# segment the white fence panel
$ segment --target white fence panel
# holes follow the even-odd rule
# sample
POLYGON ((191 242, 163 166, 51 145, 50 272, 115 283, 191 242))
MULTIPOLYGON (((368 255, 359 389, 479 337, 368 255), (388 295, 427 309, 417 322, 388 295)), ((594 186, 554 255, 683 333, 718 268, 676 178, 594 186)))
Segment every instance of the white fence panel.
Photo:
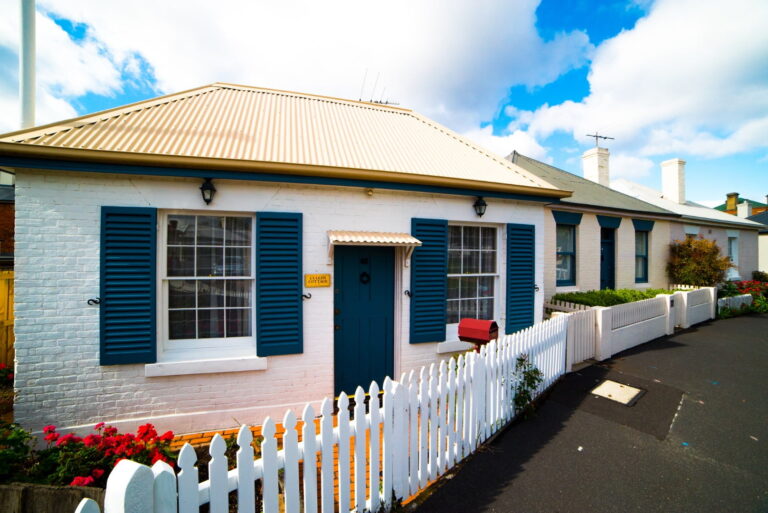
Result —
POLYGON ((751 294, 743 294, 743 295, 721 298, 717 300, 718 310, 724 308, 728 308, 735 311, 741 310, 744 306, 752 304, 753 298, 751 294))
POLYGON ((707 287, 684 293, 687 295, 686 327, 714 318, 715 312, 714 304, 716 300, 716 289, 712 287, 707 287))

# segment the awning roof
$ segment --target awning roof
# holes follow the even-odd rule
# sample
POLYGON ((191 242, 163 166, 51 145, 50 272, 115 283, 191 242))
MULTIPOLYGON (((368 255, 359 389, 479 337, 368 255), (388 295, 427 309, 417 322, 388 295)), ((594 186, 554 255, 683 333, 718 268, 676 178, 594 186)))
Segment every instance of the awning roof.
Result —
POLYGON ((379 232, 359 231, 328 231, 329 244, 334 245, 355 245, 378 246, 395 246, 412 247, 421 246, 422 242, 408 233, 379 232))

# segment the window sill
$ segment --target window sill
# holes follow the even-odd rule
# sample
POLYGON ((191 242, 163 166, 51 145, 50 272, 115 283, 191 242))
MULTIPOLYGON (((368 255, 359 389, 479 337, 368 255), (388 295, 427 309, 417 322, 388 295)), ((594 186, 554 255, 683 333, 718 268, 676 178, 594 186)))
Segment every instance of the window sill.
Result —
POLYGON ((253 356, 243 357, 186 361, 162 362, 145 365, 145 377, 156 377, 182 375, 238 372, 262 370, 267 370, 267 358, 253 356))
POLYGON ((578 292, 580 291, 580 288, 576 285, 557 285, 555 291, 557 293, 578 292))
POLYGON ((447 341, 436 344, 436 352, 440 354, 458 352, 474 349, 475 345, 467 342, 459 341, 447 341))

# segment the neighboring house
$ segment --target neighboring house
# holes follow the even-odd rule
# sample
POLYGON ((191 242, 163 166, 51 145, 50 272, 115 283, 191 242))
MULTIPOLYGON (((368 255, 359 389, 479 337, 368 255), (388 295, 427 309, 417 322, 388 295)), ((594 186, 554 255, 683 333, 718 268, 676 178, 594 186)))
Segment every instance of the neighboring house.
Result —
POLYGON ((726 202, 714 208, 717 210, 733 215, 737 215, 744 218, 767 211, 768 211, 768 195, 766 195, 766 203, 762 203, 754 200, 744 198, 740 199, 739 197, 739 193, 735 192, 726 194, 726 202))
POLYGON ((609 151, 603 148, 587 150, 583 157, 584 178, 514 152, 507 159, 557 187, 573 191, 573 195, 548 206, 545 220, 544 267, 544 297, 549 298, 556 293, 611 288, 661 288, 667 286, 668 281, 665 269, 669 253, 670 223, 680 216, 661 208, 608 188, 609 166, 609 151))
POLYGON ((15 218, 14 213, 15 191, 12 180, 3 178, 13 176, 0 170, 0 269, 12 269, 14 262, 14 222, 15 218))
MULTIPOLYGON (((748 220, 759 223, 763 225, 759 230, 758 241, 758 252, 759 258, 758 265, 758 269, 763 272, 768 272, 768 210, 761 213, 747 217, 748 220)), ((752 277, 744 277, 748 279, 752 277)))
POLYGON ((701 237, 715 241, 721 250, 722 254, 730 257, 734 265, 728 272, 727 278, 732 280, 749 279, 758 265, 758 223, 744 219, 686 200, 685 195, 685 161, 678 159, 671 159, 661 163, 662 192, 624 179, 611 181, 612 188, 680 215, 680 220, 671 226, 671 240, 681 240, 687 237, 701 237))
POLYGON ((440 360, 471 346, 457 340, 457 323, 462 316, 497 319, 502 333, 523 329, 542 317, 543 296, 533 288, 543 280, 545 205, 569 194, 411 110, 362 102, 228 84, 215 84, 90 115, 0 136, 0 165, 16 170, 17 239, 16 266, 16 420, 33 430, 52 423, 67 429, 103 421, 127 428, 149 420, 163 429, 190 432, 260 421, 313 401, 440 360))

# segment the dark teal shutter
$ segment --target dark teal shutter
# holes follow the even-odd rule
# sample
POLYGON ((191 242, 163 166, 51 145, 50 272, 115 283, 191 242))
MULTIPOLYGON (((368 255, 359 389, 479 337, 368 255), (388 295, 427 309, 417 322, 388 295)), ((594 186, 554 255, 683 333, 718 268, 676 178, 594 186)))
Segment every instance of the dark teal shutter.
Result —
POLYGON ((292 213, 258 212, 256 219, 256 322, 257 352, 258 356, 268 356, 303 353, 302 276, 302 213, 292 213))
POLYGON ((535 229, 534 225, 512 224, 507 224, 506 307, 506 333, 510 334, 531 326, 534 322, 535 253, 535 229))
POLYGON ((411 276, 410 343, 441 342, 446 339, 446 322, 448 225, 446 220, 424 219, 413 218, 411 234, 422 242, 422 246, 415 248, 411 260, 411 276))
POLYGON ((156 281, 157 214, 155 208, 119 207, 104 206, 101 210, 100 303, 100 365, 143 363, 156 362, 156 281))

